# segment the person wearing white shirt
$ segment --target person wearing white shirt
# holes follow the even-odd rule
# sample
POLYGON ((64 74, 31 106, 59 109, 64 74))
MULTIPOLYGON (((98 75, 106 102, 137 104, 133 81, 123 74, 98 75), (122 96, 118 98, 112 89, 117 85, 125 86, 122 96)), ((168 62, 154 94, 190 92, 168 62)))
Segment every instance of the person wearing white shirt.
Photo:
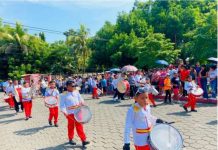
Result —
POLYGON ((41 84, 40 87, 41 85, 41 90, 42 96, 45 96, 45 92, 47 87, 47 85, 44 79, 41 80, 41 84))
POLYGON ((76 131, 82 142, 82 145, 85 149, 85 145, 89 144, 90 142, 86 140, 86 136, 84 132, 83 125, 75 120, 74 115, 76 107, 77 108, 83 105, 84 105, 84 101, 80 94, 76 89, 76 85, 77 86, 75 82, 71 80, 70 80, 66 82, 67 90, 67 92, 61 95, 60 98, 60 108, 66 117, 68 121, 68 134, 69 144, 74 145, 76 145, 77 144, 73 141, 74 137, 74 129, 76 126, 76 131))
MULTIPOLYGON (((54 123, 55 127, 58 127, 58 102, 57 103, 55 106, 49 108, 49 116, 48 121, 50 126, 52 126, 52 120, 54 117, 54 123)), ((49 97, 52 96, 56 98, 57 100, 58 101, 59 96, 59 92, 56 88, 56 84, 54 80, 53 80, 49 82, 49 88, 46 89, 45 93, 45 97, 49 97)))
POLYGON ((22 100, 23 105, 26 118, 27 121, 29 118, 32 118, 31 114, 32 112, 32 96, 30 94, 30 90, 31 88, 29 87, 29 83, 25 82, 22 84, 25 86, 21 88, 22 100))
POLYGON ((207 74, 209 74, 210 82, 211 90, 212 94, 212 98, 216 98, 217 94, 217 70, 216 66, 211 66, 210 69, 209 73, 207 74))
POLYGON ((92 86, 91 83, 92 85, 92 80, 93 80, 91 76, 88 78, 89 93, 92 93, 92 86))
POLYGON ((191 111, 193 112, 197 112, 196 108, 195 110, 196 104, 196 99, 195 95, 192 94, 191 91, 197 89, 198 87, 195 82, 196 81, 192 80, 192 76, 189 76, 188 79, 189 80, 185 82, 185 87, 184 85, 186 92, 187 90, 188 96, 188 101, 183 107, 186 112, 188 112, 188 109, 186 108, 191 107, 191 111))
POLYGON ((137 74, 135 76, 136 87, 139 88, 140 86, 140 81, 142 78, 141 74, 139 73, 141 72, 137 72, 137 74))
POLYGON ((23 112, 23 106, 22 99, 21 88, 22 86, 18 84, 18 80, 14 80, 13 85, 14 89, 14 93, 15 91, 18 95, 19 99, 15 99, 15 97, 14 97, 15 111, 18 112, 19 112, 19 105, 21 105, 21 109, 23 112))
POLYGON ((14 89, 12 80, 8 80, 8 85, 5 89, 6 96, 7 94, 9 96, 8 101, 9 106, 11 109, 14 108, 14 89))
POLYGON ((163 123, 163 120, 157 118, 151 115, 150 105, 148 105, 148 94, 146 89, 144 88, 139 88, 137 92, 136 91, 135 99, 136 103, 131 106, 128 111, 126 117, 125 127, 124 134, 124 143, 123 150, 130 150, 130 134, 132 130, 134 145, 136 150, 148 150, 150 149, 149 142, 149 134, 152 129, 153 126, 157 123, 163 123))
POLYGON ((113 88, 115 93, 114 92, 113 100, 116 101, 116 98, 118 95, 119 94, 117 88, 118 80, 118 76, 116 75, 114 75, 114 80, 113 78, 111 85, 112 83, 113 88))

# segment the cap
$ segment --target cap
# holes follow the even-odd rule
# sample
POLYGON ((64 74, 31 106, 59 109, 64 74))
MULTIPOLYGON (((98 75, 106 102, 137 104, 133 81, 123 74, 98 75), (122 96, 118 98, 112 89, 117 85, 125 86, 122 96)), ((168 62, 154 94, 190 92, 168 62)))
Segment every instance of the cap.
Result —
POLYGON ((73 81, 73 80, 69 80, 66 82, 66 86, 72 85, 70 86, 75 87, 78 85, 73 81))

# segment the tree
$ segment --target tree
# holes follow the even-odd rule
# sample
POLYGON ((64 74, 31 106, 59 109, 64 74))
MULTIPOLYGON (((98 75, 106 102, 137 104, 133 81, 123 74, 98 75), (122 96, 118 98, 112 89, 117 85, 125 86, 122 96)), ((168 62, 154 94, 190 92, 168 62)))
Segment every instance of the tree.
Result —
POLYGON ((215 10, 211 10, 206 16, 203 23, 201 24, 195 29, 185 34, 185 35, 189 40, 184 46, 183 50, 184 49, 187 51, 186 56, 193 57, 196 61, 205 62, 205 61, 207 58, 216 56, 217 50, 217 22, 215 18, 217 17, 217 13, 215 10))
POLYGON ((177 58, 178 58, 180 51, 179 49, 174 49, 174 43, 171 43, 169 39, 166 39, 164 35, 160 33, 150 33, 143 41, 143 46, 139 48, 139 50, 137 54, 138 55, 138 59, 136 63, 134 64, 136 65, 140 68, 145 68, 143 67, 150 68, 154 67, 156 66, 155 61, 159 59, 163 59, 169 62, 170 63, 174 63, 177 58))
POLYGON ((78 69, 83 71, 84 74, 86 68, 88 65, 89 58, 91 54, 91 51, 87 44, 88 40, 88 30, 84 25, 80 25, 80 29, 78 31, 70 30, 72 31, 67 34, 67 42, 66 40, 67 45, 69 45, 71 49, 72 55, 74 55, 78 66, 78 69))

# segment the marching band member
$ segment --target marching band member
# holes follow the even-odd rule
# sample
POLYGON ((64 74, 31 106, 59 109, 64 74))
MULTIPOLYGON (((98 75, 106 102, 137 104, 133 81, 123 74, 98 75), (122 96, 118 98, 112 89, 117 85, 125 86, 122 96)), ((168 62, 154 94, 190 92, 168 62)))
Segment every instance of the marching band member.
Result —
POLYGON ((197 89, 198 87, 194 81, 192 80, 192 76, 190 76, 189 75, 188 80, 189 81, 185 82, 185 90, 187 91, 188 95, 188 101, 183 107, 186 112, 188 112, 188 109, 186 108, 191 107, 191 111, 196 112, 198 111, 196 109, 195 111, 196 103, 196 97, 190 92, 193 90, 197 89))
POLYGON ((29 87, 29 83, 28 83, 24 81, 23 85, 25 86, 21 88, 22 100, 22 101, 24 108, 26 119, 24 120, 29 120, 27 119, 32 118, 31 114, 32 106, 32 96, 30 94, 30 90, 31 88, 29 87))
MULTIPOLYGON (((49 116, 48 121, 50 126, 52 126, 52 120, 54 116, 54 123, 55 127, 58 127, 58 104, 54 107, 49 108, 49 116)), ((52 96, 56 97, 58 100, 59 94, 59 92, 56 88, 56 84, 54 80, 53 80, 49 82, 49 88, 46 89, 45 93, 45 97, 52 96)))
POLYGON ((95 99, 99 99, 98 94, 97 80, 97 78, 93 79, 91 83, 93 91, 92 89, 92 98, 95 99))
POLYGON ((16 90, 17 94, 18 92, 20 102, 17 102, 17 99, 16 101, 14 97, 15 108, 16 112, 19 112, 19 105, 21 105, 21 109, 23 112, 23 108, 22 97, 21 90, 22 86, 18 84, 18 80, 14 80, 13 84, 14 86, 14 90, 16 90))
POLYGON ((130 136, 131 128, 133 133, 133 137, 135 148, 137 150, 150 150, 150 148, 148 144, 148 137, 149 133, 154 125, 157 123, 162 123, 164 122, 160 119, 157 119, 157 118, 151 115, 150 105, 148 105, 148 94, 145 88, 139 88, 137 92, 136 93, 135 99, 136 103, 132 105, 129 109, 127 113, 126 120, 124 136, 124 143, 123 150, 130 150, 130 136))
MULTIPOLYGON (((8 103, 10 108, 14 108, 14 98, 13 100, 14 93, 14 89, 12 80, 7 81, 9 82, 9 84, 6 88, 6 91, 5 91, 8 96, 9 96, 8 103)), ((17 114, 17 111, 16 112, 17 114)))
POLYGON ((150 82, 150 79, 148 78, 146 78, 146 85, 145 86, 149 89, 148 93, 148 97, 150 101, 153 105, 155 108, 156 106, 156 102, 155 104, 154 98, 152 92, 152 88, 153 88, 150 82))
POLYGON ((84 101, 80 94, 76 89, 76 84, 74 81, 70 80, 66 82, 67 90, 67 92, 61 95, 60 98, 60 108, 66 117, 68 121, 68 134, 69 144, 73 145, 77 145, 76 144, 73 140, 74 136, 74 129, 76 126, 76 131, 82 142, 82 145, 85 149, 85 145, 89 144, 90 142, 86 140, 86 136, 84 132, 83 125, 75 120, 74 115, 74 113, 75 109, 82 105, 84 105, 84 101))

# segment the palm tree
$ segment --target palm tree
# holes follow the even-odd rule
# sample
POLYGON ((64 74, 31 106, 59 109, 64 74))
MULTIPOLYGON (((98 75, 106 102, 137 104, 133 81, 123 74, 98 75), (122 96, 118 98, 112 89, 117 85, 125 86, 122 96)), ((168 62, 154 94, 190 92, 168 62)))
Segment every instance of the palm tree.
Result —
POLYGON ((78 64, 78 68, 81 70, 83 70, 83 74, 84 73, 87 66, 87 62, 89 57, 91 53, 91 50, 88 48, 87 43, 89 30, 83 25, 80 25, 80 29, 76 32, 73 30, 69 30, 69 32, 64 35, 67 35, 67 43, 71 48, 71 52, 72 50, 73 55, 75 55, 78 64))
POLYGON ((25 32, 28 32, 24 29, 23 29, 21 24, 17 23, 16 24, 15 28, 11 28, 11 27, 7 25, 3 27, 0 27, 0 39, 1 43, 0 48, 0 52, 6 54, 15 54, 19 53, 24 54, 28 54, 27 41, 29 40, 30 36, 25 32))

